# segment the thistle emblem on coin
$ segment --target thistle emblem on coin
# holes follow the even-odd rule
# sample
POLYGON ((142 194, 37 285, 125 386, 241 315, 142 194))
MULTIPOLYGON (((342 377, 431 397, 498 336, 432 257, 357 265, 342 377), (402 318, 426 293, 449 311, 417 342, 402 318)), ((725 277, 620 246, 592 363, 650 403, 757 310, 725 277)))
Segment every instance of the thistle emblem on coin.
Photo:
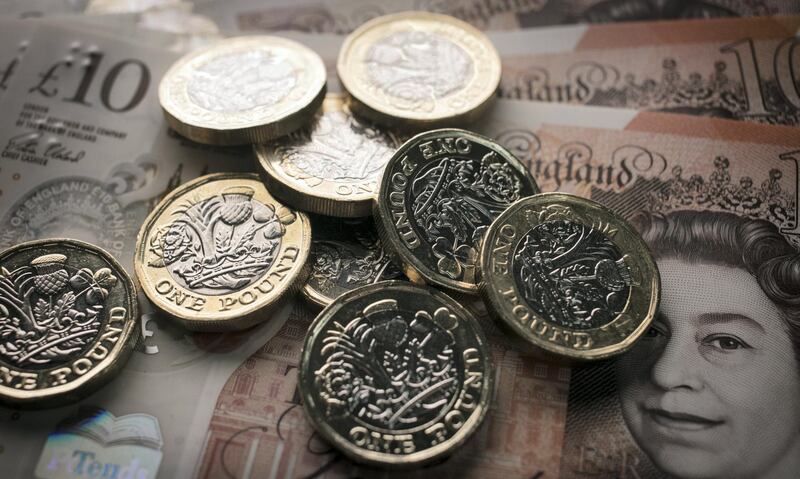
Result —
POLYGON ((295 221, 296 215, 285 208, 262 203, 253 199, 254 190, 248 187, 232 186, 211 197, 196 203, 189 203, 175 211, 173 221, 162 228, 149 241, 150 251, 157 257, 148 266, 166 267, 174 280, 189 289, 205 294, 223 294, 246 287, 262 277, 274 262, 287 226, 295 221))
POLYGON ((556 220, 540 224, 529 231, 518 245, 514 258, 514 273, 523 289, 522 294, 529 306, 542 316, 564 327, 589 328, 601 326, 613 320, 625 307, 632 282, 631 271, 619 250, 605 235, 590 226, 566 220, 556 220))
POLYGON ((304 181, 310 186, 315 186, 328 180, 344 182, 354 180, 377 180, 393 152, 393 141, 390 136, 362 122, 342 111, 331 111, 319 116, 318 120, 311 131, 298 133, 290 136, 291 140, 276 147, 276 155, 282 158, 280 166, 288 175, 304 181))
POLYGON ((449 329, 456 327, 457 319, 446 306, 433 311, 420 310, 415 313, 399 309, 395 300, 387 299, 369 304, 351 321, 327 332, 322 353, 325 362, 314 374, 330 417, 347 414, 368 425, 396 430, 411 428, 425 424, 443 414, 459 388, 453 348, 454 338, 449 329))
POLYGON ((66 361, 78 354, 94 341, 103 321, 104 304, 110 290, 117 282, 117 278, 108 267, 94 270, 87 268, 76 268, 67 264, 67 256, 60 254, 47 254, 36 257, 25 266, 9 271, 3 268, 0 274, 0 355, 7 361, 20 367, 33 367, 66 361))

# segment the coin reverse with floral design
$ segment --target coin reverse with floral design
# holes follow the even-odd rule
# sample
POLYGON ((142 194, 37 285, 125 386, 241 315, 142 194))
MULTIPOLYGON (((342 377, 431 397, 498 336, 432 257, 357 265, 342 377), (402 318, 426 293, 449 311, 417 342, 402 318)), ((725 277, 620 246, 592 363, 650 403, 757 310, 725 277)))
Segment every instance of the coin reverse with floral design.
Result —
POLYGON ((110 254, 90 244, 69 239, 49 239, 23 243, 0 253, 0 401, 13 406, 30 407, 48 407, 78 400, 112 378, 123 366, 132 352, 136 341, 139 321, 136 292, 131 278, 110 254))
POLYGON ((404 266, 407 275, 412 281, 433 283, 459 292, 476 293, 476 264, 482 238, 492 221, 511 204, 519 199, 539 192, 538 187, 528 171, 512 154, 491 139, 460 129, 441 129, 420 134, 410 139, 398 149, 385 168, 374 210, 374 217, 384 246, 395 254, 404 266))
POLYGON ((359 113, 381 123, 416 128, 427 128, 464 123, 477 119, 491 103, 500 82, 501 62, 498 53, 486 35, 467 23, 446 15, 415 11, 382 16, 365 23, 349 35, 342 46, 337 63, 337 71, 342 84, 355 100, 353 108, 359 113))
POLYGON ((268 188, 289 205, 302 210, 330 216, 349 217, 361 217, 369 215, 383 169, 400 143, 396 136, 354 116, 343 96, 329 93, 320 111, 309 126, 276 141, 255 146, 258 162, 268 188))
POLYGON ((345 292, 382 281, 395 279, 400 280, 404 279, 401 269, 392 261, 391 257, 382 246, 371 217, 356 219, 341 219, 311 215, 313 238, 309 260, 310 275, 302 291, 303 296, 314 306, 322 308, 328 305, 345 292))
POLYGON ((412 467, 435 461, 452 453, 476 431, 486 414, 492 389, 492 377, 488 345, 477 320, 454 300, 441 292, 399 281, 386 281, 363 287, 344 294, 323 310, 311 326, 303 348, 298 383, 307 415, 321 436, 353 460, 383 467, 412 467))
POLYGON ((660 294, 660 277, 651 253, 642 239, 625 220, 598 203, 572 195, 560 193, 545 193, 521 200, 510 207, 494 221, 485 237, 480 258, 480 291, 489 312, 534 346, 559 355, 579 359, 600 359, 624 352, 647 330, 656 312, 660 294))
POLYGON ((308 122, 323 100, 326 86, 326 74, 323 61, 314 51, 292 40, 270 36, 246 36, 222 40, 209 47, 189 53, 177 61, 165 74, 159 86, 159 100, 169 125, 182 135, 201 143, 225 145, 247 144, 270 140, 286 134, 308 122))
POLYGON ((306 262, 311 244, 310 224, 306 215, 293 211, 275 200, 268 192, 255 174, 220 173, 205 176, 183 185, 164 198, 146 220, 138 236, 134 263, 137 278, 145 293, 155 306, 177 319, 190 329, 209 331, 246 328, 269 318, 268 312, 302 286, 307 276, 306 262))

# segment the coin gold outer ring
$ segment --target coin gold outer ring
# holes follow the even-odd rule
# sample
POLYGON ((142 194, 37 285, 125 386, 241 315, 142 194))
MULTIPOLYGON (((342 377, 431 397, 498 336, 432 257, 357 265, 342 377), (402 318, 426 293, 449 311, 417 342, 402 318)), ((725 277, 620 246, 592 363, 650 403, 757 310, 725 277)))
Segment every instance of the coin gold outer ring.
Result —
POLYGON ((318 291, 309 284, 305 284, 301 291, 301 293, 309 305, 313 310, 318 311, 330 305, 335 299, 327 296, 318 291))
POLYGON ((134 261, 135 275, 144 293, 155 307, 188 329, 193 331, 216 332, 246 329, 269 319, 271 313, 280 308, 300 290, 307 280, 310 270, 307 263, 311 242, 311 225, 307 215, 288 208, 296 217, 295 221, 287 226, 278 251, 273 262, 263 276, 244 288, 233 293, 217 295, 205 295, 196 293, 185 288, 173 279, 166 267, 157 268, 150 265, 154 255, 149 252, 148 244, 154 231, 171 223, 171 216, 180 204, 185 204, 189 200, 195 204, 220 193, 224 188, 234 186, 247 186, 255 191, 253 199, 277 209, 284 206, 269 194, 256 173, 216 173, 197 178, 180 186, 164 197, 144 221, 137 237, 134 261), (156 285, 167 280, 180 294, 200 298, 204 301, 202 310, 198 311, 178 306, 156 290, 156 285), (220 305, 223 298, 235 298, 248 291, 253 292, 258 299, 246 305, 239 304, 222 311, 220 305), (268 293, 256 293, 252 291, 265 278, 272 278, 279 283, 268 293), (287 253, 287 248, 297 248, 290 267, 278 273, 275 270, 287 253))
MULTIPOLYGON (((312 186, 302 184, 301 180, 289 177, 280 171, 280 167, 275 165, 281 160, 277 155, 275 142, 255 144, 254 149, 262 178, 268 189, 272 193, 280 200, 300 210, 324 215, 345 218, 365 217, 370 215, 373 200, 378 188, 379 177, 372 182, 355 183, 344 183, 318 178, 319 184, 312 186), (344 195, 337 192, 337 188, 343 185, 356 192, 344 195), (371 188, 373 193, 365 191, 371 188)), ((322 112, 341 111, 349 110, 347 97, 341 94, 329 93, 322 105, 322 112)), ((390 132, 396 148, 401 143, 390 132)))
POLYGON ((501 78, 501 60, 499 54, 489 38, 482 32, 468 23, 447 15, 421 11, 410 11, 381 16, 366 22, 347 36, 340 50, 337 62, 337 73, 343 88, 352 98, 352 107, 354 112, 377 123, 413 131, 470 124, 480 118, 493 105, 501 78), (471 56, 476 72, 470 83, 459 92, 437 100, 435 108, 428 112, 393 106, 390 99, 380 93, 378 89, 367 83, 367 67, 362 65, 362 59, 374 42, 394 33, 416 29, 441 35, 462 48, 471 56), (451 107, 439 106, 451 102, 451 107))
POLYGON ((100 258, 116 275, 118 282, 115 286, 125 288, 126 294, 127 321, 116 343, 107 356, 76 380, 57 386, 36 390, 27 390, 4 387, 0 385, 0 403, 16 408, 31 409, 52 408, 75 402, 87 396, 112 380, 124 367, 134 350, 139 334, 139 312, 136 288, 134 282, 124 269, 110 253, 94 245, 78 240, 62 238, 29 241, 15 246, 0 253, 0 265, 6 258, 31 249, 38 254, 67 253, 71 250, 90 253, 100 258))
POLYGON ((597 360, 617 355, 628 350, 649 327, 656 314, 660 298, 660 275, 652 254, 644 241, 628 222, 603 205, 574 195, 562 193, 543 193, 518 200, 497 218, 487 231, 480 254, 479 291, 490 314, 509 327, 529 344, 560 356, 578 360, 597 360), (521 239, 535 226, 544 222, 539 220, 545 216, 549 220, 567 220, 589 225, 596 229, 617 232, 605 235, 617 246, 624 257, 628 257, 638 283, 631 285, 626 307, 609 324, 589 329, 569 329, 547 321, 528 307, 513 277, 511 259, 506 260, 508 272, 493 268, 503 251, 509 256, 516 248, 521 239), (575 347, 575 343, 584 345, 587 337, 591 338, 591 347, 575 347), (519 316, 531 319, 527 323, 517 320, 519 316))
POLYGON ((402 160, 408 152, 422 141, 455 135, 459 135, 493 150, 517 172, 529 181, 528 185, 536 194, 540 190, 535 181, 523 164, 509 151, 491 139, 467 130, 448 128, 420 133, 406 141, 396 152, 386 166, 381 180, 379 192, 373 204, 373 215, 380 240, 397 265, 402 267, 403 272, 412 283, 436 285, 454 293, 474 295, 478 294, 478 284, 450 279, 425 264, 405 246, 395 226, 391 210, 388 205, 389 186, 394 165, 402 160))
POLYGON ((285 135, 307 124, 322 104, 325 97, 327 76, 324 63, 316 52, 295 41, 276 36, 244 36, 222 40, 209 47, 189 53, 176 61, 163 76, 159 85, 159 99, 167 124, 181 135, 193 141, 204 144, 228 146, 266 142, 285 135), (191 76, 191 70, 221 55, 271 48, 280 48, 291 51, 293 60, 302 66, 302 83, 294 87, 288 98, 281 100, 278 104, 267 107, 256 107, 244 112, 217 112, 205 109, 191 101, 187 93, 187 76, 191 76))
POLYGON ((488 411, 494 385, 489 347, 480 325, 474 315, 445 293, 434 289, 415 285, 405 281, 388 280, 361 287, 343 294, 319 313, 310 327, 304 343, 298 375, 298 386, 303 399, 303 406, 307 417, 318 433, 327 441, 353 461, 381 468, 402 469, 413 468, 436 462, 454 453, 475 433, 482 423, 488 411), (463 426, 454 434, 443 442, 429 448, 404 456, 371 451, 355 446, 333 429, 317 410, 319 397, 315 394, 314 379, 311 361, 313 345, 326 324, 334 319, 341 309, 351 302, 378 293, 385 298, 387 290, 399 297, 411 294, 423 294, 433 296, 441 305, 452 309, 459 320, 469 322, 477 342, 481 347, 484 368, 487 373, 482 376, 481 395, 475 413, 471 414, 463 426))

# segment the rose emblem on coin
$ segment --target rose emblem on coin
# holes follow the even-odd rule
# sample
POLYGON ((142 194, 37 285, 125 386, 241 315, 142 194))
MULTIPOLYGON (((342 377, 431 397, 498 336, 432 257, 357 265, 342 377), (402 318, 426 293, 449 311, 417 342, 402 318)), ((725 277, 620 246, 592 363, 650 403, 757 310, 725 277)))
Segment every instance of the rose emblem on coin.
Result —
POLYGON ((219 194, 176 211, 174 220, 163 228, 161 234, 152 235, 149 247, 156 257, 149 265, 166 267, 175 279, 188 288, 208 294, 217 294, 235 290, 248 285, 262 276, 273 262, 286 226, 296 220, 295 213, 285 209, 277 212, 272 205, 266 205, 253 200, 254 191, 250 188, 234 186, 224 190, 219 194))
POLYGON ((276 308, 305 282, 309 272, 305 266, 310 249, 310 224, 307 216, 288 208, 273 198, 255 174, 218 173, 204 176, 180 186, 161 201, 145 221, 138 236, 134 264, 137 277, 145 294, 155 306, 190 329, 209 331, 243 329, 269 318, 268 311, 276 308))

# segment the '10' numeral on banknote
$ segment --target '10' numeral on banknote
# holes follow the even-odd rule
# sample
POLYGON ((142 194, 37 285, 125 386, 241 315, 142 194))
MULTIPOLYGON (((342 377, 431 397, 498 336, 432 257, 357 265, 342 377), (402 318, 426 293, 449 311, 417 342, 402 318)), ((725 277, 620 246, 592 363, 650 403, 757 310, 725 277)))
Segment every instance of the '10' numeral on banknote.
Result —
MULTIPOLYGON (((765 105, 762 80, 757 63, 755 48, 752 39, 747 38, 724 46, 719 49, 723 53, 733 53, 736 57, 745 89, 745 93, 750 112, 755 115, 769 115, 773 112, 765 105), (751 78, 755 81, 747 81, 751 78)), ((792 57, 799 42, 797 38, 791 38, 782 42, 775 50, 773 57, 774 76, 780 91, 788 102, 800 110, 800 93, 793 74, 793 61, 792 57)))
MULTIPOLYGON (((113 65, 105 75, 102 81, 99 97, 101 102, 106 109, 112 112, 120 113, 129 111, 135 108, 144 98, 150 85, 151 75, 147 65, 137 59, 124 59, 113 65), (127 103, 117 106, 112 104, 111 99, 115 84, 121 73, 128 67, 138 70, 139 74, 135 89, 127 103)), ((94 81, 98 69, 104 57, 102 53, 94 51, 87 54, 88 58, 80 63, 84 68, 81 80, 72 96, 62 98, 67 102, 72 102, 91 107, 92 103, 86 100, 87 94, 94 81)), ((57 81, 59 71, 73 66, 75 62, 73 58, 67 57, 58 61, 40 75, 41 79, 38 84, 29 89, 30 93, 37 92, 48 98, 58 94, 58 88, 49 85, 52 81, 57 81)))

